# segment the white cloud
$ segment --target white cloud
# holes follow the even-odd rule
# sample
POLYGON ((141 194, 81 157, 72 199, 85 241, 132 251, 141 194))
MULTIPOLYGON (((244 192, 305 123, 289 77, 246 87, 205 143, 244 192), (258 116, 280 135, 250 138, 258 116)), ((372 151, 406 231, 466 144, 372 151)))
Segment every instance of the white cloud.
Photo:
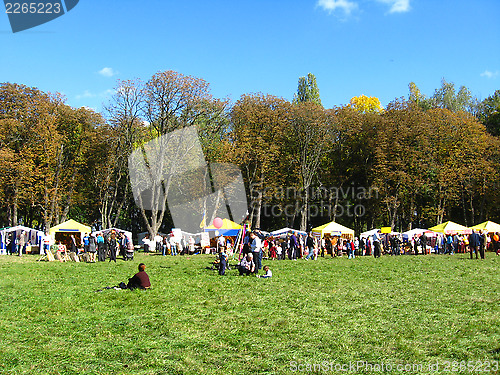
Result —
POLYGON ((87 98, 90 98, 95 97, 95 94, 92 93, 88 90, 86 90, 82 93, 84 94, 80 94, 76 95, 76 99, 79 100, 87 98))
POLYGON ((79 100, 91 98, 106 98, 114 94, 116 90, 112 89, 108 89, 97 93, 92 93, 92 92, 88 90, 84 90, 83 94, 78 94, 75 96, 76 100, 79 100))
POLYGON ((103 76, 106 77, 111 77, 117 74, 118 73, 114 71, 113 68, 107 67, 103 67, 98 73, 103 76))
POLYGON ((498 71, 492 72, 488 70, 485 70, 484 72, 480 74, 481 77, 485 77, 491 79, 497 78, 499 76, 500 72, 498 71))
POLYGON ((339 9, 343 10, 346 15, 348 15, 354 10, 358 7, 357 3, 352 2, 347 0, 318 0, 317 5, 330 12, 337 10, 335 9, 339 9))
POLYGON ((385 4, 389 5, 390 7, 389 13, 402 13, 407 12, 411 9, 410 4, 410 0, 376 0, 378 1, 385 4))

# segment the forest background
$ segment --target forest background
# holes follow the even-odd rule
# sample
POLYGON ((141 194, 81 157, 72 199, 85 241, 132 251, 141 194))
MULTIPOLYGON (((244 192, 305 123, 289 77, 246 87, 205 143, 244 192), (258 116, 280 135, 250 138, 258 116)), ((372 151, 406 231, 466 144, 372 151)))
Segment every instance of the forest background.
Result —
POLYGON ((202 79, 171 71, 157 72, 146 82, 135 80, 118 81, 115 93, 102 114, 85 107, 73 108, 65 104, 64 96, 9 82, 0 84, 0 226, 24 225, 39 229, 46 229, 70 218, 92 225, 94 229, 116 227, 138 232, 169 232, 174 224, 169 211, 153 212, 135 202, 130 184, 128 158, 132 152, 158 136, 189 126, 196 126, 207 162, 230 163, 237 165, 242 173, 249 205, 246 221, 256 228, 271 230, 286 226, 303 230, 334 220, 359 232, 373 227, 390 226, 396 230, 428 227, 450 219, 469 226, 488 220, 500 221, 500 89, 480 102, 467 88, 444 80, 431 96, 422 95, 415 83, 409 83, 409 97, 396 98, 383 109, 377 98, 362 95, 351 99, 350 103, 332 108, 323 108, 315 76, 311 73, 299 79, 297 92, 292 102, 269 94, 257 93, 243 95, 235 103, 211 96, 209 83, 202 79))

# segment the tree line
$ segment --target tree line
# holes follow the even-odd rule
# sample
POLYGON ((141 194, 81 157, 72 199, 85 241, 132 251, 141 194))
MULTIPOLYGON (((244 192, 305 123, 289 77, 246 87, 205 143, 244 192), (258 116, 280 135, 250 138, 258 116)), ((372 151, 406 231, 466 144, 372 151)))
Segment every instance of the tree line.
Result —
MULTIPOLYGON (((70 218, 90 224, 96 228, 117 226, 136 232, 147 230, 152 234, 168 231, 174 223, 168 207, 166 187, 154 208, 137 203, 131 188, 128 163, 133 150, 143 150, 147 142, 188 126, 195 126, 207 162, 235 164, 240 170, 245 184, 248 204, 248 220, 254 228, 271 229, 287 226, 305 230, 332 220, 360 231, 377 226, 390 226, 398 230, 435 225, 446 220, 454 220, 467 225, 500 218, 500 147, 500 89, 482 102, 471 96, 469 89, 444 81, 431 97, 421 94, 416 84, 410 83, 408 97, 398 98, 382 108, 377 98, 362 96, 352 98, 349 104, 330 108, 323 108, 314 74, 300 78, 293 101, 263 93, 244 94, 234 103, 213 97, 205 80, 170 71, 154 74, 148 81, 134 80, 118 81, 115 93, 101 115, 88 108, 71 108, 60 95, 48 93, 19 84, 0 83, 0 225, 11 226, 19 223, 41 229, 50 227, 70 218)), ((184 184, 186 190, 191 188, 188 179, 184 184)))

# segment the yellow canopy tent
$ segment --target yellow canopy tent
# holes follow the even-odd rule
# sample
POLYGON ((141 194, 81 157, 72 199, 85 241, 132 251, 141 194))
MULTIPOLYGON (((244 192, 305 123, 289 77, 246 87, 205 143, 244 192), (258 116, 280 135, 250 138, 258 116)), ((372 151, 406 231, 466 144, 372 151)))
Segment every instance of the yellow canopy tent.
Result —
POLYGON ((483 231, 485 230, 489 233, 493 233, 500 232, 500 225, 494 222, 490 221, 487 221, 477 225, 470 227, 475 230, 479 230, 483 231))
POLYGON ((213 224, 205 228, 205 232, 212 232, 216 231, 216 235, 235 236, 237 236, 239 231, 242 227, 242 226, 228 219, 223 219, 223 223, 221 227, 220 228, 216 228, 213 224))
POLYGON ((461 234, 469 234, 473 231, 471 229, 462 225, 449 221, 446 222, 427 229, 434 232, 446 234, 452 234, 456 233, 461 234))
POLYGON ((62 223, 51 228, 50 227, 49 233, 51 237, 55 239, 56 243, 61 242, 70 248, 71 244, 71 235, 74 235, 78 246, 81 242, 81 239, 84 233, 91 233, 91 227, 84 225, 73 220, 69 220, 62 223))
POLYGON ((354 230, 341 225, 335 222, 331 222, 312 229, 313 235, 322 237, 326 234, 330 234, 339 235, 346 237, 353 238, 354 236, 354 230))

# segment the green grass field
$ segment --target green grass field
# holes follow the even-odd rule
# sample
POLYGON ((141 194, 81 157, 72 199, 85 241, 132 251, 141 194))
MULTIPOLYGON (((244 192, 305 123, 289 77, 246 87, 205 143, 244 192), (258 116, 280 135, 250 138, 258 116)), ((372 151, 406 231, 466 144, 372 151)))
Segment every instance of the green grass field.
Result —
POLYGON ((468 260, 467 255, 437 256, 364 257, 353 260, 327 258, 316 261, 267 261, 275 275, 270 280, 237 276, 237 270, 231 269, 224 278, 207 268, 214 256, 164 257, 140 253, 130 262, 85 264, 81 263, 37 262, 38 256, 1 256, 0 374, 235 374, 350 373, 362 374, 385 373, 494 373, 500 359, 500 258, 489 252, 485 260, 468 260), (149 291, 94 290, 124 282, 136 271, 138 262, 146 263, 153 286, 149 291), (360 368, 349 372, 349 361, 360 368))

